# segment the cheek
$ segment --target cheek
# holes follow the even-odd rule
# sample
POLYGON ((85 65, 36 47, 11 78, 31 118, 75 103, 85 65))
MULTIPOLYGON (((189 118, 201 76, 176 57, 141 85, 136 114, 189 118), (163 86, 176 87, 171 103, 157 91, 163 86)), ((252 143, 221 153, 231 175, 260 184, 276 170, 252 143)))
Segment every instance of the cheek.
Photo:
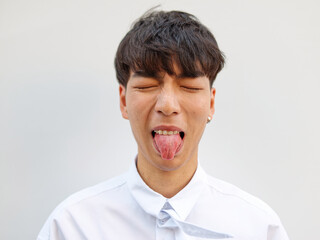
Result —
POLYGON ((188 100, 188 103, 186 103, 187 108, 189 108, 189 113, 193 115, 191 116, 195 119, 198 119, 207 118, 208 113, 209 115, 210 106, 210 102, 209 98, 205 98, 201 97, 202 98, 197 98, 188 100))
POLYGON ((126 98, 128 111, 131 114, 135 114, 141 109, 139 109, 143 104, 143 99, 138 97, 140 96, 139 95, 131 93, 128 97, 127 95, 127 100, 126 98))
POLYGON ((143 121, 146 116, 147 116, 149 111, 152 106, 152 100, 151 98, 146 96, 142 96, 138 94, 133 94, 129 96, 127 99, 127 108, 128 110, 129 120, 137 122, 138 121, 139 122, 143 121))

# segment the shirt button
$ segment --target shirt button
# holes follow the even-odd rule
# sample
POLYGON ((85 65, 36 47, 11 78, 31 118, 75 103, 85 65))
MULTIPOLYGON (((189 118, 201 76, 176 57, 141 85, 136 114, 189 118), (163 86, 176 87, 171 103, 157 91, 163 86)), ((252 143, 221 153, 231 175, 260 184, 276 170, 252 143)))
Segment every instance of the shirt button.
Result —
POLYGON ((159 219, 158 221, 160 225, 164 225, 165 221, 163 219, 159 219))
POLYGON ((163 225, 167 222, 169 218, 167 216, 166 218, 158 219, 158 223, 161 225, 163 225))

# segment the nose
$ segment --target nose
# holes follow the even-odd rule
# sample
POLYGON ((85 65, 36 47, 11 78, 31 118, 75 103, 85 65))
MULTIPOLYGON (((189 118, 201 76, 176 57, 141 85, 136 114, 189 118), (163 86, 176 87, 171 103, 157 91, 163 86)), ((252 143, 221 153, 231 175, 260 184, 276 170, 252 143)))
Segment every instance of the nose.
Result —
POLYGON ((159 113, 166 115, 164 116, 169 116, 173 114, 178 114, 180 111, 180 107, 177 94, 176 93, 174 87, 170 86, 163 86, 157 97, 157 101, 155 106, 155 110, 159 113))

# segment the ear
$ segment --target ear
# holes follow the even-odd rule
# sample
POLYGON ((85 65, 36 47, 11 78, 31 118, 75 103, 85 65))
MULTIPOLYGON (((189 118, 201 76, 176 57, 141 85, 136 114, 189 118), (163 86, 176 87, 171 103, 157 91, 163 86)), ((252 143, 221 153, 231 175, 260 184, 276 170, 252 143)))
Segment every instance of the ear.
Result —
POLYGON ((122 116, 124 119, 128 119, 127 107, 126 102, 126 88, 122 85, 120 83, 119 88, 119 92, 120 104, 120 108, 122 115, 122 116))
POLYGON ((215 96, 216 90, 213 86, 210 91, 210 115, 209 115, 211 118, 211 120, 215 111, 215 105, 214 107, 215 101, 215 96))

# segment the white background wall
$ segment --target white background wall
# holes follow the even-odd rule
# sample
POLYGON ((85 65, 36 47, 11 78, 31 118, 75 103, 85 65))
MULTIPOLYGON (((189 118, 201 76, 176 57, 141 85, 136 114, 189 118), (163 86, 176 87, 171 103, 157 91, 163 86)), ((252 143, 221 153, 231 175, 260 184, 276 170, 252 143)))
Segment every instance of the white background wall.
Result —
POLYGON ((267 202, 279 215, 292 240, 307 239, 320 239, 320 200, 319 105, 320 101, 319 66, 320 61, 319 0, 265 0, 261 1, 247 0, 152 1, 148 0, 124 1, 90 0, 57 0, 53 1, 33 0, 0 0, 0 219, 0 239, 34 239, 49 214, 58 203, 74 192, 116 175, 126 170, 136 154, 136 147, 128 122, 121 118, 119 109, 117 84, 113 67, 113 60, 117 46, 133 21, 149 8, 161 3, 164 10, 178 9, 193 13, 212 30, 227 58, 227 65, 216 80, 216 113, 212 122, 207 128, 200 146, 200 157, 202 164, 210 174, 235 184, 267 202))

